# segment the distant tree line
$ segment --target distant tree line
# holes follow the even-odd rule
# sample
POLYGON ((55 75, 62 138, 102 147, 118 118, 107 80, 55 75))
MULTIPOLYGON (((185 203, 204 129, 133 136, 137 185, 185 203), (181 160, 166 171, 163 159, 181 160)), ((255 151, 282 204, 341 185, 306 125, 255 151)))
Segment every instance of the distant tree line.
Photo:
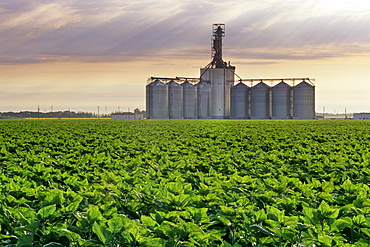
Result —
MULTIPOLYGON (((99 116, 95 113, 77 111, 79 112, 69 111, 56 111, 46 112, 22 111, 20 112, 0 112, 0 119, 9 119, 30 118, 96 118, 99 116)), ((100 114, 99 117, 104 118, 109 118, 112 116, 109 114, 100 114)))

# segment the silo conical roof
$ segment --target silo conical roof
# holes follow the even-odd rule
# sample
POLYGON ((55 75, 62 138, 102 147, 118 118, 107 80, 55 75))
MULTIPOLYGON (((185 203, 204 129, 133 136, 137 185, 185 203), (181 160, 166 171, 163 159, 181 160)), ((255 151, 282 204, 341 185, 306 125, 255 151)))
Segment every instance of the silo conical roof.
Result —
POLYGON ((184 87, 194 87, 194 85, 187 81, 183 82, 181 85, 184 87))
POLYGON ((150 86, 166 86, 166 84, 165 84, 159 80, 157 78, 156 80, 152 82, 149 84, 147 85, 150 86))
POLYGON ((207 84, 203 82, 200 82, 195 85, 195 86, 199 88, 209 88, 211 87, 207 84))
POLYGON ((170 83, 169 81, 167 85, 170 87, 180 87, 181 85, 173 80, 170 81, 170 83))
POLYGON ((242 82, 240 82, 234 86, 231 87, 234 88, 238 88, 236 89, 241 88, 247 88, 249 87, 242 82))
POLYGON ((295 87, 312 87, 314 86, 310 84, 304 80, 303 81, 296 85, 295 87))

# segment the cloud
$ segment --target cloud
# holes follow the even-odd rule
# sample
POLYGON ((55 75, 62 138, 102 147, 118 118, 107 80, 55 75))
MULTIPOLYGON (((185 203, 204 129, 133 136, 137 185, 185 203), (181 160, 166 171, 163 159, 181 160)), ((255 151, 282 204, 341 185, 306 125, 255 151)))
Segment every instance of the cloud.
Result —
POLYGON ((13 0, 0 3, 0 63, 42 63, 52 61, 76 60, 97 61, 131 61, 145 59, 174 59, 197 59, 201 56, 209 56, 212 23, 226 23, 225 51, 230 50, 229 55, 237 57, 244 54, 252 59, 318 59, 359 54, 368 50, 370 41, 369 6, 365 1, 363 7, 349 8, 347 1, 340 1, 348 9, 338 8, 336 4, 317 0, 306 2, 291 0, 282 2, 273 0, 251 1, 200 1, 191 0, 183 1, 175 0, 153 1, 131 1, 108 0, 104 1, 90 0, 57 0, 53 1, 41 0, 30 1, 26 0, 13 0))

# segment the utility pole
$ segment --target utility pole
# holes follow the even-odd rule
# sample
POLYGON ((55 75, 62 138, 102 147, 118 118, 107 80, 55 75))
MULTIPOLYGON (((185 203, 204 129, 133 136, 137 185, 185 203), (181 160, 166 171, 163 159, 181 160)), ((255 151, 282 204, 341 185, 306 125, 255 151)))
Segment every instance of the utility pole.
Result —
POLYGON ((325 117, 325 107, 323 107, 323 120, 325 117))
POLYGON ((97 107, 98 109, 98 120, 99 118, 99 106, 97 107))

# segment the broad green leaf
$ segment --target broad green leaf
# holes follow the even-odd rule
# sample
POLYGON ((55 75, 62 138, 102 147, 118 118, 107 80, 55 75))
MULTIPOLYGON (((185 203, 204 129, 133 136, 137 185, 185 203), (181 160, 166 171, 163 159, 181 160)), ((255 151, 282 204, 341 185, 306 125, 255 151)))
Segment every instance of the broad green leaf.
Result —
POLYGON ((114 234, 118 233, 123 230, 124 224, 124 220, 122 216, 116 216, 108 220, 108 222, 109 230, 114 234))
POLYGON ((313 225, 319 224, 318 223, 317 214, 317 210, 309 207, 303 207, 303 210, 302 211, 305 217, 309 222, 307 222, 313 225))
POLYGON ((17 247, 26 247, 33 246, 33 235, 23 235, 19 237, 17 243, 17 247))
POLYGON ((148 216, 142 215, 140 219, 143 225, 152 229, 156 226, 158 225, 158 223, 150 217, 148 216))
POLYGON ((353 223, 359 226, 366 225, 367 227, 367 222, 365 216, 363 215, 358 215, 353 218, 353 223))
POLYGON ((92 222, 98 221, 105 220, 102 214, 99 209, 99 207, 94 205, 90 205, 87 211, 87 217, 89 221, 89 222, 94 223, 92 222))
POLYGON ((257 223, 261 223, 267 219, 267 216, 264 210, 262 209, 258 211, 255 214, 255 219, 257 223))
POLYGON ((143 243, 143 245, 144 245, 148 247, 165 247, 166 245, 166 241, 164 239, 158 238, 154 238, 146 237, 143 243))
POLYGON ((344 218, 335 220, 334 224, 332 225, 338 229, 338 230, 343 231, 345 228, 353 226, 352 225, 352 220, 349 218, 348 217, 344 218))
POLYGON ((8 239, 13 238, 17 239, 18 237, 14 235, 6 235, 0 234, 0 239, 8 239))
POLYGON ((104 244, 105 244, 111 241, 113 237, 111 232, 104 226, 101 226, 98 222, 94 222, 93 227, 92 225, 92 230, 98 237, 100 241, 104 244))
POLYGON ((284 221, 284 211, 281 211, 274 207, 267 207, 267 214, 270 219, 277 221, 280 223, 283 223, 284 221))
POLYGON ((188 209, 191 213, 195 223, 198 224, 202 223, 206 223, 210 222, 210 219, 208 215, 207 214, 208 208, 190 208, 188 209))
POLYGON ((360 231, 366 235, 368 237, 370 237, 370 229, 368 228, 360 228, 360 231))
POLYGON ((220 246, 221 247, 234 247, 232 245, 225 241, 224 240, 220 246))
POLYGON ((52 204, 61 205, 64 203, 65 199, 63 193, 63 191, 56 189, 54 189, 49 192, 46 193, 46 196, 44 200, 44 203, 48 204, 52 204))
POLYGON ((59 236, 64 236, 68 238, 69 240, 73 242, 76 241, 82 237, 78 234, 78 233, 70 231, 71 230, 65 229, 58 229, 57 231, 59 236))
POLYGON ((318 237, 319 242, 323 244, 323 246, 331 247, 332 246, 333 238, 329 236, 324 235, 324 236, 321 235, 319 236, 318 237))
POLYGON ((224 224, 225 226, 229 226, 231 225, 231 221, 227 218, 221 215, 219 215, 218 217, 217 215, 217 220, 224 224))
POLYGON ((331 215, 332 211, 330 206, 328 205, 326 201, 323 200, 320 205, 319 204, 318 210, 323 216, 327 216, 331 215))
POLYGON ((38 211, 38 215, 40 215, 43 219, 44 217, 44 219, 49 217, 49 216, 54 214, 56 210, 56 205, 54 204, 52 205, 50 205, 42 208, 38 211))
POLYGON ((74 197, 73 203, 72 201, 66 208, 67 211, 69 211, 73 212, 77 210, 79 206, 83 199, 84 198, 80 195, 76 195, 75 199, 74 197))
POLYGON ((263 227, 259 225, 251 225, 250 227, 253 229, 257 230, 266 235, 271 237, 278 238, 279 236, 275 234, 263 227))

